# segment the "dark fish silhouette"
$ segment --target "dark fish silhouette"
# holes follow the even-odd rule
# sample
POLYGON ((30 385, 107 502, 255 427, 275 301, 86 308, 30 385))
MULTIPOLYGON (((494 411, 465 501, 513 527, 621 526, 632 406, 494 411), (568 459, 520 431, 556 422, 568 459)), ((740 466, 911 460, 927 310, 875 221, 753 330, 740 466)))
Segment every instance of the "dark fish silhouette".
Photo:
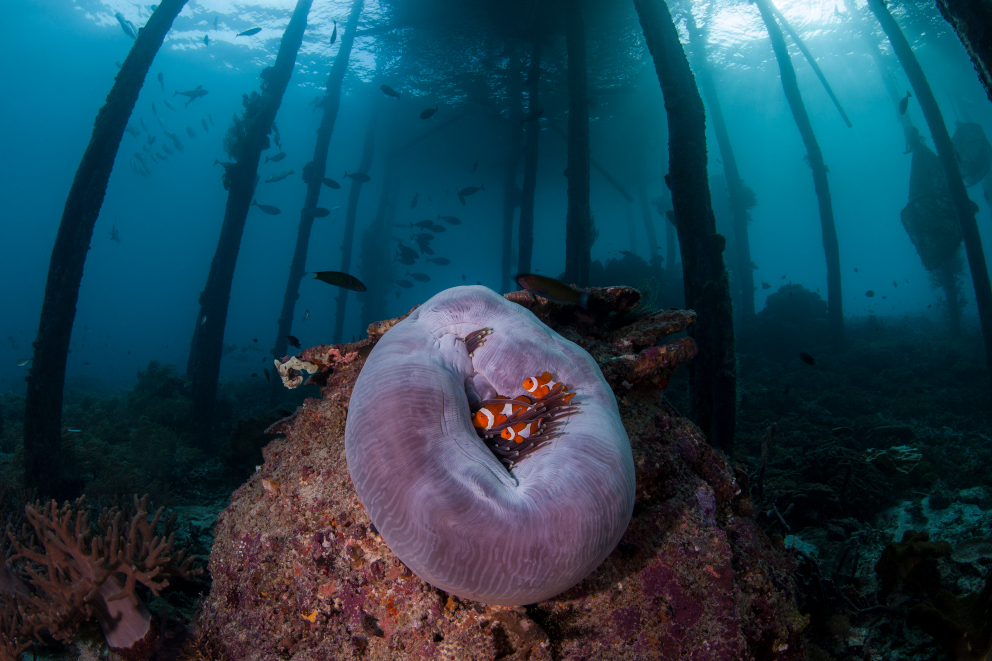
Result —
POLYGON ((137 36, 137 31, 132 23, 123 17, 123 15, 119 12, 115 13, 115 17, 119 22, 125 34, 135 40, 137 36))
POLYGON ((291 170, 277 174, 271 175, 264 180, 265 183, 272 183, 280 181, 286 178, 295 172, 291 169, 291 170))
POLYGON ((332 179, 324 177, 321 181, 331 189, 340 189, 341 185, 332 179))
POLYGON ((432 258, 428 258, 427 261, 439 265, 448 265, 452 262, 447 258, 441 257, 434 257, 432 258))
POLYGON ((405 288, 412 288, 414 285, 410 282, 406 280, 396 280, 393 282, 399 286, 405 288))
POLYGON ((304 217, 320 218, 325 217, 330 214, 330 211, 325 208, 317 207, 312 209, 304 209, 301 215, 304 217))
POLYGON ((434 109, 429 108, 424 110, 420 114, 420 119, 424 120, 428 119, 434 115, 435 115, 438 110, 437 103, 434 109))
POLYGON ((865 296, 870 298, 875 296, 875 292, 872 290, 868 290, 867 292, 866 290, 865 296))
POLYGON ((432 232, 439 233, 446 231, 446 228, 443 226, 435 224, 432 224, 425 229, 427 229, 432 232))
POLYGON ((399 99, 401 94, 395 90, 387 85, 381 85, 380 88, 381 91, 388 96, 399 99))
POLYGON ((214 121, 212 117, 212 115, 208 114, 208 119, 211 126, 214 126, 214 121))
POLYGON ((456 191, 459 199, 462 205, 465 205, 465 198, 474 194, 479 191, 485 191, 484 184, 483 184, 478 187, 471 186, 456 191))
POLYGON ((152 102, 151 105, 151 107, 153 114, 157 115, 157 110, 154 102, 152 102))
POLYGON ((196 135, 193 129, 189 126, 185 127, 190 138, 196 138, 196 135))
POLYGON ((149 145, 153 144, 156 140, 156 136, 150 135, 148 137, 147 144, 149 145))
POLYGON ((289 335, 286 338, 287 342, 292 346, 298 349, 302 347, 301 346, 300 341, 295 336, 289 335))
POLYGON ((186 96, 188 100, 185 105, 186 108, 193 101, 204 96, 209 93, 209 91, 202 89, 202 85, 198 85, 195 89, 187 91, 176 91, 173 96, 180 95, 186 96))
POLYGON ((410 208, 412 209, 416 208, 418 202, 419 194, 420 193, 416 192, 411 201, 410 208))
POLYGON ((334 22, 334 26, 330 40, 330 44, 332 45, 336 42, 337 36, 337 24, 335 20, 334 22))
POLYGON ((900 100, 899 105, 899 111, 900 115, 904 115, 908 108, 909 98, 911 98, 911 93, 907 89, 907 95, 900 100))
POLYGON ((370 181, 371 177, 364 173, 354 173, 350 174, 345 171, 344 176, 346 178, 350 178, 355 181, 364 183, 370 181))
POLYGON ((257 203, 257 200, 253 200, 252 205, 256 206, 265 213, 271 215, 279 215, 281 212, 281 210, 275 206, 262 204, 257 203))
POLYGON ((203 41, 206 46, 209 46, 210 41, 209 36, 205 34, 203 40, 203 41))
POLYGON ((438 213, 438 220, 443 220, 448 223, 452 225, 460 225, 462 221, 456 217, 450 216, 441 216, 438 213))
POLYGON ((470 171, 470 174, 475 172, 477 170, 478 166, 478 162, 476 161, 473 165, 470 171))
POLYGON ((771 288, 771 285, 768 283, 764 281, 761 282, 762 289, 766 289, 766 290, 771 288))
POLYGON ((799 355, 800 360, 805 363, 809 365, 815 365, 816 361, 814 357, 807 353, 801 352, 799 355))
POLYGON ((278 162, 284 159, 286 156, 285 152, 280 152, 270 157, 266 155, 265 163, 272 162, 278 162))
POLYGON ((263 370, 264 374, 267 381, 268 382, 269 382, 271 377, 270 376, 269 370, 266 368, 264 369, 263 370))
POLYGON ((205 119, 201 118, 201 124, 205 132, 209 130, 208 127, 207 123, 205 119))
POLYGON ((411 223, 411 228, 414 227, 425 229, 433 225, 433 221, 429 219, 425 219, 416 223, 411 223))
POLYGON ((406 275, 418 281, 422 282, 426 282, 430 281, 430 277, 428 275, 421 273, 411 273, 407 271, 406 275))
POLYGON ((163 91, 164 91, 164 76, 162 72, 157 73, 157 78, 163 91))
POLYGON ((584 308, 588 306, 589 293, 579 291, 558 280, 540 275, 523 273, 517 275, 515 279, 521 287, 534 294, 562 304, 577 305, 584 308))
POLYGON ((163 100, 164 105, 165 105, 169 110, 174 111, 175 109, 168 100, 163 100))
POLYGON ((366 286, 359 280, 353 276, 342 272, 332 271, 312 272, 313 278, 332 285, 359 292, 363 292, 367 290, 366 286))
POLYGON ((261 32, 261 27, 255 27, 257 28, 252 28, 237 34, 236 37, 245 36, 252 36, 261 32))

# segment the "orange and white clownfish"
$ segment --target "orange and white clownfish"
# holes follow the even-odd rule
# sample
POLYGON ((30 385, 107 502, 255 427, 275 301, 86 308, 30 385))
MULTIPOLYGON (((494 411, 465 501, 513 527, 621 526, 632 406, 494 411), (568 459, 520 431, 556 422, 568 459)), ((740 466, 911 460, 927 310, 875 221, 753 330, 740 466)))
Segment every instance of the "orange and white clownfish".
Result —
POLYGON ((500 433, 503 439, 514 441, 518 443, 522 443, 524 439, 528 438, 537 433, 540 429, 542 419, 539 418, 532 421, 521 423, 506 428, 500 433))
MULTIPOLYGON (((525 390, 538 399, 545 397, 561 382, 554 381, 552 375, 548 372, 544 372, 540 376, 527 378, 522 385, 525 390)), ((566 404, 574 395, 574 392, 565 397, 566 404)))
MULTIPOLYGON (((504 420, 515 414, 526 407, 522 404, 512 404, 506 403, 499 413, 504 416, 504 420)), ((514 398, 514 401, 518 401, 527 404, 531 404, 531 399, 525 395, 522 395, 514 398)))
POLYGON ((493 403, 479 409, 472 417, 473 426, 478 429, 487 430, 491 429, 492 427, 505 421, 507 416, 501 412, 507 405, 499 403, 493 403))

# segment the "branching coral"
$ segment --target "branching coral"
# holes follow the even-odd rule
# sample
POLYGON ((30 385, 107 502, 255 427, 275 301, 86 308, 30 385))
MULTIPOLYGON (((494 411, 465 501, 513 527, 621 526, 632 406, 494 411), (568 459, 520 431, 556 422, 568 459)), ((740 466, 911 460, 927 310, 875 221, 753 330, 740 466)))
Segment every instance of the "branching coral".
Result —
POLYGON ((168 585, 167 576, 189 578, 203 571, 192 567, 194 559, 183 550, 173 550, 175 516, 164 518, 162 507, 149 519, 146 496, 140 500, 135 496, 132 508, 106 507, 93 524, 83 498, 60 506, 54 501, 43 504, 39 501, 26 507, 24 524, 19 534, 9 525, 6 532, 13 552, 8 561, 11 569, 29 585, 23 592, 9 591, 5 594, 3 629, 0 633, 0 649, 21 649, 25 637, 33 636, 42 642, 44 633, 58 641, 72 641, 80 624, 91 617, 99 620, 110 648, 129 650, 149 645, 153 634, 149 613, 135 592, 139 582, 156 595, 168 585), (156 532, 161 521, 162 534, 156 532))

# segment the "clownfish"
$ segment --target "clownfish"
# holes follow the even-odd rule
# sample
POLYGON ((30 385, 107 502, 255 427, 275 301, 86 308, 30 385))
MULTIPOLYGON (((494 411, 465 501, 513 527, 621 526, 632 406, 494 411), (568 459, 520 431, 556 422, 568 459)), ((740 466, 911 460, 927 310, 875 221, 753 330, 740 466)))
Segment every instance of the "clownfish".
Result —
MULTIPOLYGON (((503 408, 500 412, 504 417, 505 419, 513 415, 526 407, 521 404, 508 404, 504 404, 503 408)), ((530 398, 525 395, 521 395, 513 399, 515 401, 523 402, 525 404, 530 404, 531 402, 530 398)))
POLYGON ((503 439, 514 441, 518 443, 522 443, 524 439, 528 438, 537 433, 540 429, 542 419, 538 418, 530 422, 520 423, 506 428, 500 433, 503 439))
POLYGON ((481 408, 473 415, 472 420, 473 426, 478 429, 484 430, 488 430, 506 420, 506 416, 502 412, 506 405, 498 403, 493 403, 481 408))
MULTIPOLYGON (((535 397, 539 399, 547 396, 556 386, 560 384, 564 387, 564 383, 553 381, 552 375, 548 372, 544 372, 540 376, 527 378, 522 385, 524 389, 535 397)), ((569 393, 564 400, 567 404, 575 394, 575 393, 569 393)))

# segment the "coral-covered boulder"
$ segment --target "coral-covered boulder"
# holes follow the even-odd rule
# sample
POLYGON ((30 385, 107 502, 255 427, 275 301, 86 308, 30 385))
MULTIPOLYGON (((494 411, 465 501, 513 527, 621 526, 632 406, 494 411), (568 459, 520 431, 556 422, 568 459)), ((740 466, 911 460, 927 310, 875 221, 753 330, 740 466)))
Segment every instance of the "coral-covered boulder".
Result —
MULTIPOLYGON (((695 426, 676 415, 656 388, 663 379, 621 380, 616 384, 620 414, 631 443, 636 481, 634 515, 618 546, 592 574, 560 595, 526 607, 486 605, 449 595, 418 578, 391 551, 368 518, 351 483, 345 456, 344 431, 351 392, 371 345, 382 333, 375 331, 370 340, 338 347, 338 356, 348 356, 315 375, 323 385, 320 399, 309 399, 295 414, 270 430, 286 435, 264 447, 265 464, 235 494, 218 521, 210 565, 214 585, 197 619, 201 636, 232 658, 248 660, 291 659, 587 659, 802 659, 798 636, 806 622, 796 609, 789 573, 794 567, 750 519, 751 505, 724 456, 710 448, 695 426)), ((550 325, 588 351, 600 364, 652 348, 656 335, 671 330, 671 312, 636 321, 627 334, 612 315, 609 328, 589 317, 580 326, 550 325)), ((541 299, 521 302, 546 322, 556 313, 555 305, 541 299)), ((667 363, 655 369, 675 369, 667 363)))

